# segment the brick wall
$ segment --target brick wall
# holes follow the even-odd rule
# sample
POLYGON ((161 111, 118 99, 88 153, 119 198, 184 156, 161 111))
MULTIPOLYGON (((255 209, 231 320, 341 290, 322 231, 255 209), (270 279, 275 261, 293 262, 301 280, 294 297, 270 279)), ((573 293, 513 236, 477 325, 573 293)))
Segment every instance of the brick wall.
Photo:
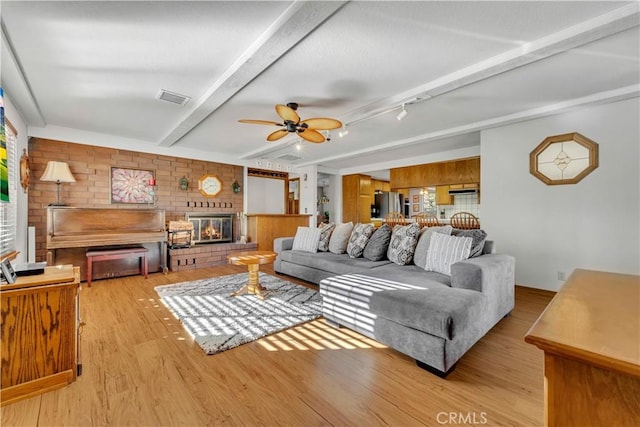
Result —
MULTIPOLYGON (((110 175, 111 167, 121 167, 137 169, 155 170, 157 184, 156 195, 156 208, 165 209, 167 221, 183 219, 185 212, 208 212, 235 213, 243 210, 243 197, 242 192, 235 194, 230 185, 237 180, 242 186, 243 178, 243 167, 234 165, 180 158, 36 138, 32 138, 29 143, 29 153, 32 176, 28 194, 29 209, 28 216, 28 225, 36 227, 36 260, 41 261, 46 260, 46 207, 51 203, 56 201, 56 183, 39 181, 45 169, 48 161, 63 161, 68 163, 76 182, 61 184, 61 196, 62 202, 75 207, 108 208, 149 208, 149 205, 122 204, 110 204, 110 175), (206 173, 216 174, 222 183, 222 191, 214 198, 205 197, 198 191, 198 178, 206 173), (183 175, 189 180, 189 186, 187 192, 180 189, 179 180, 183 175)), ((234 224, 236 234, 239 226, 234 224)))

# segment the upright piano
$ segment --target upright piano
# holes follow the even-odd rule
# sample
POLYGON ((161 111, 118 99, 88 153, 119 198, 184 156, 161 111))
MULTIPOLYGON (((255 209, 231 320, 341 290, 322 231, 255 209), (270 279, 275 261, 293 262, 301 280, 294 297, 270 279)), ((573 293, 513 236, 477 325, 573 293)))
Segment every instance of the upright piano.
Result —
MULTIPOLYGON (((145 247, 149 250, 147 259, 149 272, 166 271, 166 247, 167 235, 165 229, 165 211, 160 209, 125 209, 60 207, 56 206, 47 209, 47 237, 46 241, 47 263, 51 265, 69 264, 80 266, 81 280, 86 280, 86 254, 88 250, 134 247, 145 247)), ((138 258, 133 258, 96 263, 93 269, 93 279, 115 277, 139 274, 138 258)))

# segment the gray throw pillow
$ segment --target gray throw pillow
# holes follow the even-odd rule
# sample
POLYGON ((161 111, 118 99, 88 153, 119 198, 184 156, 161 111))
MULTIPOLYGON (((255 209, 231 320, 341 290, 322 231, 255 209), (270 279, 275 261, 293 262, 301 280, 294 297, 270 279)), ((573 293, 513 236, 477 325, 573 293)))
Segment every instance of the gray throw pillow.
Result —
POLYGON ((358 223, 352 231, 346 250, 348 255, 352 258, 357 258, 361 256, 368 241, 374 230, 373 224, 368 224, 358 223))
POLYGON ((329 224, 325 224, 320 227, 320 237, 318 245, 318 251, 328 252, 329 246, 330 238, 335 227, 335 223, 331 223, 329 224))
POLYGON ((485 231, 480 229, 464 230, 455 229, 451 234, 458 237, 471 237, 473 240, 469 257, 476 257, 482 255, 485 242, 487 235, 485 231))
POLYGON ((453 228, 449 225, 444 226, 436 227, 425 227, 421 230, 415 250, 413 260, 414 264, 424 269, 426 264, 426 260, 430 242, 433 234, 435 233, 439 233, 447 235, 451 235, 453 228))
POLYGON ((388 224, 384 224, 373 232, 363 251, 363 257, 372 261, 380 261, 385 260, 392 232, 390 227, 388 224))
POLYGON ((353 229, 353 222, 337 224, 330 238, 329 245, 329 251, 336 254, 341 254, 345 253, 351 233, 353 229))
POLYGON ((417 241, 418 235, 420 231, 420 226, 416 223, 412 223, 412 224, 405 226, 396 225, 393 230, 387 253, 387 256, 389 260, 399 265, 407 265, 412 261, 417 241))

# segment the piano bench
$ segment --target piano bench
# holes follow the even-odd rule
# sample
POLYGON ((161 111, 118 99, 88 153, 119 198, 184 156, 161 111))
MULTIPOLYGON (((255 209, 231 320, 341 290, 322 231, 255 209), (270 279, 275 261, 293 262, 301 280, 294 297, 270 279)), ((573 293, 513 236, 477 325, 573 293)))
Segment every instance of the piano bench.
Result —
POLYGON ((140 258, 141 262, 141 274, 143 274, 146 280, 148 276, 148 268, 147 257, 148 249, 143 247, 135 247, 133 248, 124 248, 105 250, 88 251, 86 254, 87 260, 87 283, 88 287, 91 287, 92 273, 92 265, 94 261, 101 261, 123 259, 134 257, 140 258))

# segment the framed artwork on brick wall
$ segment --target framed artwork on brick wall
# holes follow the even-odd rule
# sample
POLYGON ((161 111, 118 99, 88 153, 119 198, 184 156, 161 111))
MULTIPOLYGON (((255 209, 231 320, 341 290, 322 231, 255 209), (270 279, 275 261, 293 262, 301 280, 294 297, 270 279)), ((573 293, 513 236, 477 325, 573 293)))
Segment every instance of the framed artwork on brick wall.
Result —
POLYGON ((154 170, 135 169, 115 167, 111 167, 111 182, 110 186, 111 194, 111 203, 134 204, 151 204, 155 203, 155 189, 156 183, 154 170))

